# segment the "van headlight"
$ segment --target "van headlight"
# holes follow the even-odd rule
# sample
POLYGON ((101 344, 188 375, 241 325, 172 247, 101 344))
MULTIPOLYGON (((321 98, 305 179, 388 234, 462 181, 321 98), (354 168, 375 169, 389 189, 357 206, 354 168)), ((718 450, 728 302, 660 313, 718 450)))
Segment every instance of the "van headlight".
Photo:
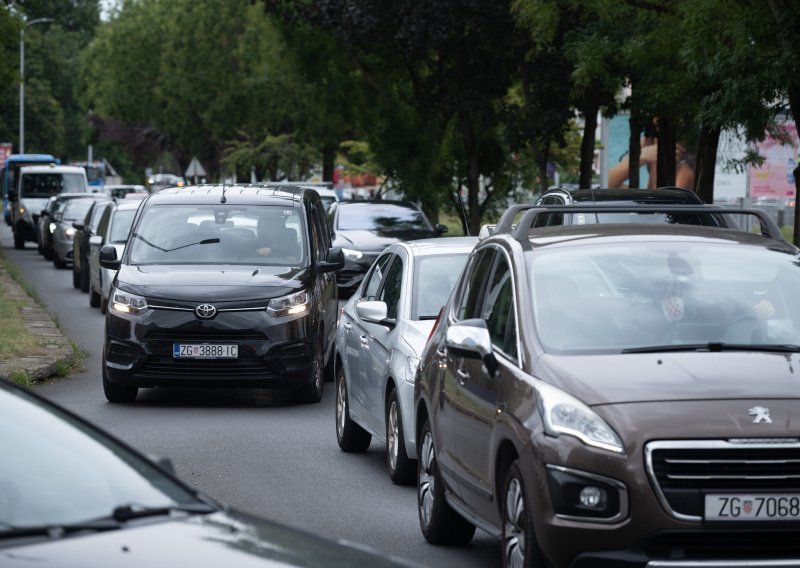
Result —
POLYGON ((267 313, 274 317, 280 317, 292 315, 299 315, 306 314, 309 309, 310 297, 307 291, 302 291, 293 293, 282 297, 274 298, 270 300, 266 309, 267 313))
POLYGON ((130 293, 114 288, 111 289, 109 307, 115 311, 126 314, 139 315, 147 311, 148 307, 146 299, 142 296, 130 293))
POLYGON ((536 386, 540 410, 542 414, 545 433, 556 438, 562 434, 575 437, 587 445, 617 453, 624 454, 624 447, 620 438, 608 424, 589 407, 574 397, 555 387, 541 381, 537 381, 536 386))

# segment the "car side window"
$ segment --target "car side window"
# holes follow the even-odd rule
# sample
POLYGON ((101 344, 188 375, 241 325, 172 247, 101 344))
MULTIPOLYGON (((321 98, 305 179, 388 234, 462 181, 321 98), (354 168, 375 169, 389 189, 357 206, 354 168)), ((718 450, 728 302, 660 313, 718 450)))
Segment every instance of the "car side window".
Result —
POLYGON ((105 211, 104 211, 97 228, 96 234, 101 235, 105 238, 107 230, 109 223, 112 207, 106 207, 105 211))
POLYGON ((316 213, 316 217, 321 240, 321 246, 323 253, 323 259, 327 256, 327 250, 331 248, 331 243, 330 230, 328 226, 325 211, 322 202, 317 202, 314 207, 316 213))
POLYGON ((403 268, 403 262, 400 257, 396 256, 387 273, 380 294, 380 299, 386 303, 387 307, 387 318, 392 319, 396 319, 398 315, 398 306, 401 295, 403 268))
POLYGON ((477 253, 470 265, 470 272, 465 274, 466 278, 462 287, 461 292, 459 306, 456 318, 462 320, 480 317, 480 311, 482 295, 486 285, 486 281, 495 259, 495 252, 490 249, 485 249, 477 253))
POLYGON ((326 258, 326 251, 324 247, 324 243, 320 228, 320 223, 318 213, 315 208, 311 210, 310 221, 310 234, 312 254, 316 261, 323 260, 326 258))
POLYGON ((492 342, 495 346, 511 357, 516 357, 516 324, 514 316, 514 298, 511 271, 505 256, 500 254, 487 292, 483 310, 482 317, 486 322, 492 342))
POLYGON ((370 301, 376 299, 381 282, 383 278, 384 270, 391 259, 393 255, 391 254, 383 254, 376 262, 368 276, 367 275, 368 280, 363 289, 362 299, 370 301))

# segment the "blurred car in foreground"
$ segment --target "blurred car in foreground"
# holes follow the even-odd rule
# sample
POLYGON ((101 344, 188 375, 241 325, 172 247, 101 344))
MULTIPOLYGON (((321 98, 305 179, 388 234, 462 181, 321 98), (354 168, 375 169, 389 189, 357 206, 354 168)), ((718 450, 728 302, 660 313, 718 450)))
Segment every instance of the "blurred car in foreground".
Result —
POLYGON ((53 567, 68 568, 103 568, 111 566, 147 566, 153 568, 171 568, 179 565, 256 567, 277 566, 409 566, 400 560, 389 558, 360 546, 327 540, 306 532, 223 507, 173 477, 164 459, 161 466, 71 413, 18 386, 0 379, 0 454, 6 457, 0 461, 0 566, 7 568, 53 567))
POLYGON ((88 240, 89 301, 91 307, 100 307, 101 313, 106 313, 109 292, 116 270, 105 268, 100 265, 99 257, 101 247, 108 245, 113 246, 117 252, 117 257, 121 258, 128 240, 130 229, 141 201, 124 199, 119 202, 106 207, 100 220, 96 231, 88 240))
POLYGON ((112 205, 111 201, 98 200, 93 202, 82 221, 73 222, 73 226, 76 231, 73 240, 73 287, 78 288, 85 293, 89 293, 89 263, 88 259, 89 249, 89 239, 96 231, 103 213, 106 207, 112 205))
POLYGON ((67 267, 68 263, 72 262, 74 253, 73 244, 76 231, 72 223, 84 218, 94 201, 105 201, 105 196, 100 193, 87 193, 84 198, 70 199, 66 200, 63 206, 56 213, 49 226, 49 232, 52 243, 52 261, 55 267, 61 269, 67 267))
POLYGON ((447 227, 439 224, 433 225, 418 206, 408 201, 377 201, 339 202, 332 204, 328 210, 328 223, 334 235, 334 246, 343 249, 345 256, 345 267, 337 273, 337 283, 341 297, 347 297, 357 288, 367 271, 380 254, 388 245, 399 241, 429 238, 439 236, 447 231, 447 227))
MULTIPOLYGON (((605 213, 600 205, 510 209, 491 236, 476 246, 422 355, 415 386, 418 463, 418 514, 423 535, 431 543, 463 543, 471 539, 476 526, 500 538, 504 566, 623 567, 800 566, 800 397, 796 370, 800 364, 800 250, 784 241, 775 223, 758 210, 741 213, 757 220, 761 233, 689 224, 604 224, 537 227, 537 218, 554 213, 605 213), (523 213, 515 229, 511 224, 516 213, 523 213)), ((646 212, 673 214, 716 214, 714 206, 644 206, 646 212)))
POLYGON ((469 254, 477 242, 476 236, 403 242, 390 245, 377 260, 357 291, 342 309, 338 324, 336 342, 336 435, 340 448, 347 452, 367 451, 372 437, 387 444, 387 464, 390 477, 395 483, 406 484, 414 481, 416 473, 416 453, 413 412, 413 384, 420 356, 439 312, 447 300, 469 254))

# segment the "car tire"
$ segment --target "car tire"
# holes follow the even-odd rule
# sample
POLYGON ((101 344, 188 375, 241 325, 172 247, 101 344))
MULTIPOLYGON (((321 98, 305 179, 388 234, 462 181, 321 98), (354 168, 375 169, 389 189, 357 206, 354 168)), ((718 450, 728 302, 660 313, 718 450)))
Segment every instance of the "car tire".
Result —
POLYGON ((53 252, 51 256, 52 256, 52 261, 55 268, 59 269, 63 269, 67 267, 67 263, 59 257, 58 253, 54 251, 53 252))
POLYGON ((90 278, 88 268, 85 264, 82 264, 80 271, 80 290, 84 293, 88 293, 90 289, 90 278))
POLYGON ((138 387, 128 387, 115 384, 107 379, 105 369, 105 361, 103 361, 102 381, 104 393, 108 402, 115 403, 128 403, 132 402, 137 398, 138 392, 138 387))
POLYGON ((428 542, 434 544, 466 544, 471 540, 477 528, 458 514, 446 501, 444 483, 438 467, 435 448, 429 420, 426 419, 419 438, 417 495, 419 522, 423 535, 428 542))
POLYGON ((95 308, 100 306, 101 297, 100 293, 96 292, 90 282, 89 298, 89 302, 90 306, 95 308))
POLYGON ((292 391, 293 398, 296 402, 303 403, 316 403, 320 401, 323 395, 324 383, 324 353, 322 345, 322 338, 320 335, 320 340, 315 355, 315 360, 312 372, 313 380, 310 384, 292 391))
POLYGON ((76 270, 73 267, 72 274, 72 280, 73 288, 78 289, 80 288, 80 272, 76 270))
POLYGON ((385 412, 385 418, 387 453, 387 464, 391 480, 397 485, 410 485, 414 483, 416 472, 416 462, 408 457, 405 447, 405 439, 403 431, 403 421, 396 389, 392 388, 388 397, 385 412))
POLYGON ((14 230, 13 233, 14 244, 14 248, 20 250, 25 248, 25 241, 24 237, 21 232, 21 230, 14 230))
POLYGON ((100 305, 100 310, 101 314, 106 314, 108 302, 106 297, 101 296, 100 305))
POLYGON ((337 371, 335 413, 337 442, 341 450, 348 453, 360 453, 364 452, 368 449, 371 442, 371 434, 365 430, 359 425, 350 419, 349 414, 349 404, 347 396, 347 385, 343 367, 340 365, 337 371))
POLYGON ((519 461, 514 461, 509 469, 505 482, 501 504, 502 526, 502 550, 504 567, 515 566, 530 568, 545 565, 536 539, 533 521, 533 512, 530 493, 525 486, 525 481, 519 466, 519 461))

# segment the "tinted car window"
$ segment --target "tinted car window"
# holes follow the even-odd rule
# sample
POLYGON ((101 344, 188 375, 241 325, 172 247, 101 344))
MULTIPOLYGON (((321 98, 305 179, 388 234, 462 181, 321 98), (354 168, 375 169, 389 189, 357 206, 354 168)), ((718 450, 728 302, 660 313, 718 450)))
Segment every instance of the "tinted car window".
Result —
POLYGON ((484 249, 477 254, 475 259, 472 261, 467 279, 462 287, 459 307, 457 315, 458 319, 470 319, 480 317, 482 294, 495 257, 494 251, 490 249, 484 249))
POLYGON ((359 230, 389 232, 398 232, 412 229, 421 230, 430 230, 430 226, 421 211, 411 207, 395 204, 371 204, 353 204, 339 208, 339 213, 337 224, 338 230, 359 230))
POLYGON ((110 204, 98 204, 92 209, 91 216, 89 220, 89 226, 93 232, 97 229, 103 214, 106 209, 110 204))
POLYGON ((136 210, 132 209, 128 209, 124 210, 116 210, 112 220, 108 242, 113 243, 126 243, 132 223, 136 213, 136 210))
POLYGON ((511 357, 516 357, 516 326, 514 316, 514 301, 511 271, 504 255, 500 253, 492 280, 487 292, 482 318, 486 320, 490 336, 493 344, 511 357))
POLYGON ((76 221, 85 217, 85 216, 92 204, 92 199, 70 199, 66 204, 61 215, 61 219, 69 221, 76 221))
POLYGON ((390 254, 386 254, 379 258, 376 262, 368 278, 368 282, 364 285, 362 298, 366 300, 375 300, 378 292, 387 262, 394 256, 390 254))
POLYGON ((387 318, 396 319, 398 312, 398 305, 401 295, 403 268, 403 261, 398 257, 396 257, 385 277, 383 286, 379 298, 387 304, 387 318))

